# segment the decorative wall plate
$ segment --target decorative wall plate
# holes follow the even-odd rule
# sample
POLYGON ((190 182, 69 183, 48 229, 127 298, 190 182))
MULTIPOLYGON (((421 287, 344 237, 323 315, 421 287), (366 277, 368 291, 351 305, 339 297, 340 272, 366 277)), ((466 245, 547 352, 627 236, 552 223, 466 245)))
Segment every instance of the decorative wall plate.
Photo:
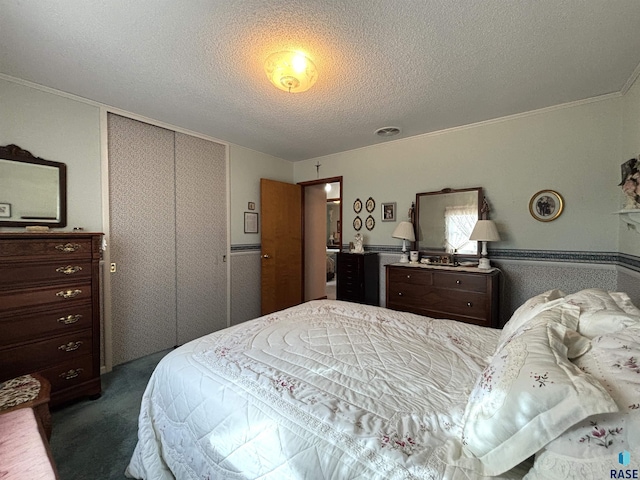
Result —
POLYGON ((366 208, 367 212, 372 213, 375 208, 375 202, 373 198, 371 197, 370 196, 366 202, 366 208))
POLYGON ((362 209, 362 203, 360 199, 358 197, 354 202, 353 206, 355 213, 360 213, 362 209))
POLYGON ((369 231, 373 229, 375 226, 375 221, 374 219, 370 214, 366 219, 365 223, 366 227, 369 231))
POLYGON ((529 205, 530 214, 537 220, 543 222, 549 222, 559 217, 563 210, 563 201, 562 197, 559 193, 552 190, 541 190, 532 196, 529 205))
POLYGON ((362 227, 362 221, 360 217, 358 216, 357 215, 353 221, 353 226, 356 231, 359 231, 362 227))

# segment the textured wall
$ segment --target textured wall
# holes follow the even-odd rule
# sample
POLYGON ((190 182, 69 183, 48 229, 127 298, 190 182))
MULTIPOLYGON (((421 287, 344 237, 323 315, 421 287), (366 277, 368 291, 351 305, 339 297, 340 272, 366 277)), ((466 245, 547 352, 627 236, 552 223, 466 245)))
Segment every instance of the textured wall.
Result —
MULTIPOLYGON (((260 284, 260 272, 261 264, 259 247, 258 249, 250 249, 243 251, 232 252, 230 256, 231 266, 231 326, 260 316, 261 307, 260 284)), ((238 246, 239 249, 243 247, 238 246)))

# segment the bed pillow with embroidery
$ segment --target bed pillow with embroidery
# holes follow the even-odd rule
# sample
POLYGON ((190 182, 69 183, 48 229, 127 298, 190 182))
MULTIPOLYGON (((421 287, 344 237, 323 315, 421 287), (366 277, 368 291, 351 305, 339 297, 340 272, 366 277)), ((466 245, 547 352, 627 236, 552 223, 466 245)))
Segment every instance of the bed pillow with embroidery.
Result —
MULTIPOLYGON (((476 458, 482 463, 482 475, 500 475, 530 457, 569 428, 592 415, 619 411, 616 403, 598 380, 585 373, 568 360, 566 343, 570 342, 566 326, 554 321, 540 321, 534 318, 511 336, 496 354, 477 380, 465 410, 462 441, 465 454, 476 458)), ((551 313, 567 318, 577 317, 579 308, 565 303, 539 315, 551 313)))
POLYGON ((514 333, 526 323, 543 311, 554 307, 563 302, 564 292, 557 289, 553 289, 534 296, 525 301, 520 307, 518 307, 509 320, 504 326, 499 344, 514 333))
POLYGON ((640 311, 632 304, 627 295, 620 292, 611 292, 601 289, 592 288, 583 290, 566 296, 565 301, 580 307, 578 330, 580 334, 588 338, 592 338, 604 334, 616 332, 631 326, 640 326, 640 311))
POLYGON ((632 327, 619 332, 602 335, 592 339, 592 349, 575 362, 578 367, 600 381, 618 405, 620 412, 591 416, 572 427, 537 453, 534 466, 524 479, 530 480, 556 480, 594 478, 610 478, 611 470, 631 468, 620 465, 618 456, 620 452, 629 451, 632 462, 637 462, 640 457, 640 328, 632 327))

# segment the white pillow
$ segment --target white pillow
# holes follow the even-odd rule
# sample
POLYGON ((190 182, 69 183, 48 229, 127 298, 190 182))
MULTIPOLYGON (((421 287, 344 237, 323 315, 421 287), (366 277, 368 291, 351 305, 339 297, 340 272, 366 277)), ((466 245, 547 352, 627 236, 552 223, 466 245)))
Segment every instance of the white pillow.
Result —
MULTIPOLYGON (((528 325, 532 322, 547 322, 552 321, 561 323, 571 330, 577 330, 578 326, 578 318, 579 308, 577 307, 562 309, 556 308, 567 303, 563 296, 555 299, 536 303, 525 304, 519 308, 526 307, 526 310, 521 311, 516 317, 517 311, 505 325, 499 337, 497 351, 501 349, 512 337, 518 333, 521 328, 528 325)), ((542 296, 537 296, 536 299, 542 296)))
POLYGON ((562 301, 565 293, 557 289, 553 289, 532 297, 523 303, 512 315, 508 322, 504 325, 501 337, 507 338, 511 335, 532 318, 542 311, 548 308, 552 308, 562 301))
POLYGON ((587 289, 564 297, 570 303, 580 307, 580 315, 578 327, 578 332, 587 338, 591 338, 608 333, 616 332, 631 326, 640 325, 640 316, 629 312, 637 311, 626 295, 620 292, 610 292, 600 289, 587 289))
POLYGON ((624 450, 629 451, 635 464, 640 460, 640 362, 640 328, 630 328, 620 332, 600 336, 593 339, 591 350, 575 362, 577 366, 599 380, 619 406, 620 412, 592 416, 572 427, 548 445, 537 454, 533 467, 524 479, 530 480, 589 479, 610 478, 610 470, 629 468, 618 465, 618 453, 624 450))
POLYGON ((610 290, 609 294, 620 308, 627 313, 634 315, 640 316, 640 309, 635 306, 632 302, 628 295, 624 292, 611 292, 610 290))
MULTIPOLYGON (((500 350, 478 378, 465 410, 462 442, 464 453, 477 457, 483 465, 483 475, 499 475, 512 468, 535 453, 570 427, 592 415, 619 411, 616 403, 598 381, 583 372, 567 359, 566 333, 568 328, 559 323, 538 320, 534 318, 518 331, 500 350)), ((555 316, 577 317, 578 309, 571 305, 563 304, 554 308, 562 312, 552 312, 555 316)))

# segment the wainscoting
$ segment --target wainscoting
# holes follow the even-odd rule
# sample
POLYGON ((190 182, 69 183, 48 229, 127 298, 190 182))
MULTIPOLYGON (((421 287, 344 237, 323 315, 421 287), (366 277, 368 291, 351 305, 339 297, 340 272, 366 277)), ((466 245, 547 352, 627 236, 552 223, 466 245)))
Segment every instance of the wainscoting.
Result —
MULTIPOLYGON (((502 250, 490 252, 493 266, 502 270, 500 321, 505 324, 516 308, 529 298, 552 288, 558 288, 571 293, 587 288, 598 288, 626 292, 635 304, 640 306, 640 258, 628 255, 613 253, 502 250)), ((260 245, 238 245, 232 247, 231 262, 231 323, 236 324, 260 316, 260 245)), ((384 265, 397 262, 400 256, 400 248, 385 246, 365 247, 367 251, 377 251, 379 255, 380 295, 380 305, 385 307, 385 270, 384 265)))

